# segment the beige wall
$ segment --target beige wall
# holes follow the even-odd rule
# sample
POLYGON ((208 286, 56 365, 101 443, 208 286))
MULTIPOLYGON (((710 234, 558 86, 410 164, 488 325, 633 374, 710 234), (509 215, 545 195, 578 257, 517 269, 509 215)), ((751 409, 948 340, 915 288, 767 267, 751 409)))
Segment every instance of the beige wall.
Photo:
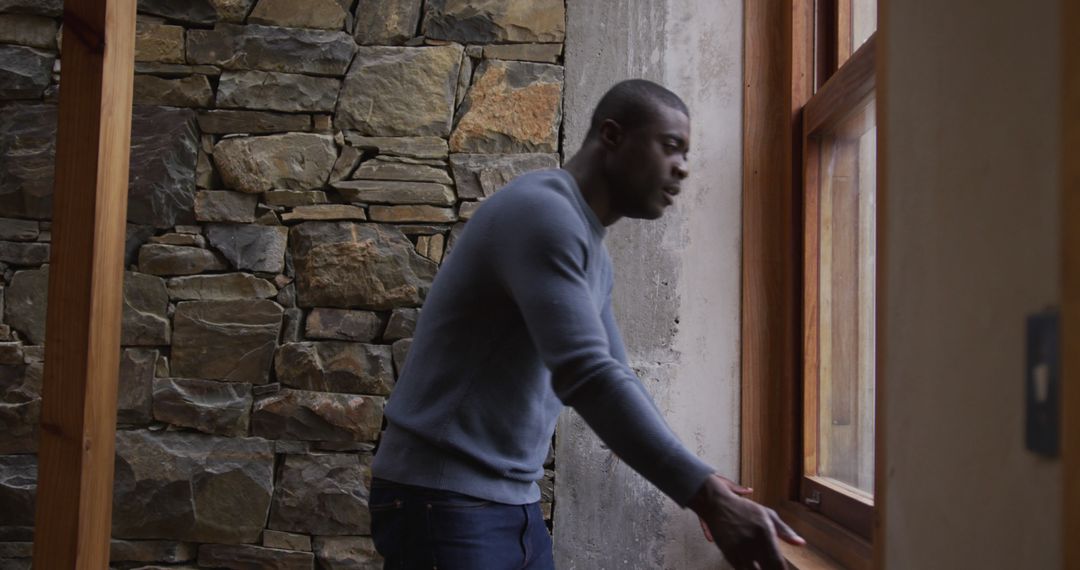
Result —
POLYGON ((885 330, 887 476, 886 555, 889 570, 977 568, 998 569, 1050 569, 1060 567, 1060 470, 1058 462, 1040 458, 1024 450, 1024 316, 1059 301, 1059 49, 1058 0, 893 0, 888 3, 887 86, 888 170, 885 330))

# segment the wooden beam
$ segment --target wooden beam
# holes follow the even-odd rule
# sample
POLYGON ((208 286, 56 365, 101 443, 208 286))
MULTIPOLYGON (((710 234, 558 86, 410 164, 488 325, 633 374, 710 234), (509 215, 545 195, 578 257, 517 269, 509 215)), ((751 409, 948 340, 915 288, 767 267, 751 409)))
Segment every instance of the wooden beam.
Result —
POLYGON ((1063 529, 1064 567, 1069 570, 1080 570, 1080 500, 1080 351, 1075 347, 1080 346, 1080 162, 1076 158, 1080 143, 1080 6, 1075 2, 1062 2, 1062 73, 1063 95, 1062 104, 1064 136, 1060 158, 1063 172, 1062 245, 1063 267, 1062 297, 1063 315, 1061 344, 1062 366, 1062 443, 1064 488, 1063 517, 1063 529))
POLYGON ((62 78, 59 106, 51 254, 39 458, 39 469, 33 558, 36 569, 99 569, 108 567, 111 515, 124 249, 129 160, 136 0, 65 0, 63 21, 62 78))
POLYGON ((875 106, 877 130, 876 169, 876 246, 875 337, 876 341, 875 364, 876 389, 875 394, 875 501, 873 539, 873 569, 882 570, 886 568, 887 537, 886 530, 886 517, 888 505, 887 472, 887 395, 889 391, 888 379, 885 373, 887 339, 886 330, 887 283, 888 239, 887 213, 888 207, 888 169, 889 121, 887 112, 889 103, 888 92, 889 75, 888 68, 890 25, 888 16, 890 0, 878 0, 878 28, 876 34, 876 52, 875 106))

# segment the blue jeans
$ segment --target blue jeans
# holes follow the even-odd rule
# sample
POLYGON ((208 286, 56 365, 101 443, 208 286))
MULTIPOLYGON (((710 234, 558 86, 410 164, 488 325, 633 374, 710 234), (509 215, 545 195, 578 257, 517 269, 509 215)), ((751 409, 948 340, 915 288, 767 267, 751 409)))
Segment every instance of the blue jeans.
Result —
POLYGON ((373 483, 369 501, 372 535, 376 549, 385 559, 384 569, 497 570, 554 570, 552 544, 538 503, 523 505, 502 504, 451 492, 406 485, 375 479, 373 483))

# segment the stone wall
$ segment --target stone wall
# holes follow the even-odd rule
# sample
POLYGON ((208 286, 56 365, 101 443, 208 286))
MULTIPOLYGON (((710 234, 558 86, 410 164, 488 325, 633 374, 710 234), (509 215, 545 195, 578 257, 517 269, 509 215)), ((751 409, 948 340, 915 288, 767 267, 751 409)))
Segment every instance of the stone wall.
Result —
MULTIPOLYGON (((121 569, 179 564, 189 568, 376 568, 366 507, 370 460, 382 425, 382 409, 409 346, 413 325, 439 265, 477 205, 516 173, 559 164, 565 11, 561 0, 140 0, 137 38, 115 482, 112 565, 121 569)), ((0 449, 0 569, 30 567, 50 234, 51 199, 60 67, 57 54, 62 0, 0 0, 0 449)), ((545 507, 550 517, 552 470, 545 486, 545 507)))

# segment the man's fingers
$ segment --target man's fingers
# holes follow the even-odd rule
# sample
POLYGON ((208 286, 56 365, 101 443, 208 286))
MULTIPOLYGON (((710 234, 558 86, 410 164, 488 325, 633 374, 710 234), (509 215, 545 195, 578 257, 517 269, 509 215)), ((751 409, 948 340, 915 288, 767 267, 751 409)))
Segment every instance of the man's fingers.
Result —
POLYGON ((788 543, 797 546, 802 546, 806 544, 805 540, 795 532, 792 528, 782 521, 777 513, 770 509, 769 514, 772 521, 778 537, 788 543))
POLYGON ((702 529, 705 537, 707 541, 711 543, 715 542, 710 530, 703 518, 699 517, 699 522, 702 529))

